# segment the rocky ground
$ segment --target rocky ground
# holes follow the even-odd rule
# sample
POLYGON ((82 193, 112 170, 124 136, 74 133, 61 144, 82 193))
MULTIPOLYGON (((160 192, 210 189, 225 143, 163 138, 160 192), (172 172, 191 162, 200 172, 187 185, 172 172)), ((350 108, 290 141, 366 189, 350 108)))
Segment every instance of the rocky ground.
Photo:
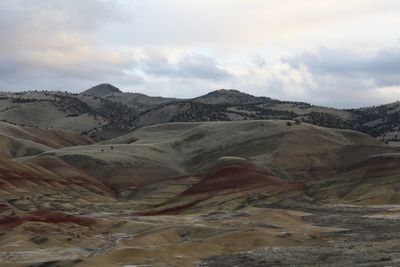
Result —
MULTIPOLYGON (((113 212, 111 206, 97 207, 98 211, 84 215, 103 222, 96 226, 83 229, 62 226, 77 235, 78 242, 54 243, 51 237, 44 235, 35 236, 31 240, 34 244, 29 247, 20 240, 5 244, 5 240, 12 240, 10 236, 3 232, 0 259, 1 266, 198 266, 202 267, 263 266, 400 266, 400 233, 397 228, 400 217, 400 206, 379 206, 321 205, 300 203, 298 204, 260 204, 229 212, 217 212, 206 214, 169 215, 151 216, 137 216, 122 208, 122 202, 113 212)), ((25 231, 31 231, 36 226, 32 224, 23 228, 14 228, 14 235, 23 235, 25 231)), ((53 235, 63 235, 56 231, 53 235)))
MULTIPOLYGON (((316 246, 282 247, 270 247, 248 252, 212 257, 203 262, 200 266, 218 267, 239 266, 259 267, 270 266, 400 266, 400 231, 398 231, 399 207, 395 206, 362 207, 352 206, 325 206, 311 205, 303 207, 298 207, 294 209, 313 214, 306 217, 306 221, 318 226, 338 228, 343 230, 324 233, 321 237, 325 242, 316 246)), ((280 208, 288 208, 281 205, 280 208)))
POLYGON ((399 178, 400 148, 385 145, 366 135, 352 131, 327 129, 303 123, 288 125, 286 121, 246 121, 241 122, 187 123, 166 124, 143 128, 113 140, 92 144, 93 140, 69 133, 12 126, 4 123, 0 125, 0 206, 0 266, 97 266, 145 266, 149 267, 232 266, 398 266, 400 238, 397 228, 400 211, 400 189, 399 178))

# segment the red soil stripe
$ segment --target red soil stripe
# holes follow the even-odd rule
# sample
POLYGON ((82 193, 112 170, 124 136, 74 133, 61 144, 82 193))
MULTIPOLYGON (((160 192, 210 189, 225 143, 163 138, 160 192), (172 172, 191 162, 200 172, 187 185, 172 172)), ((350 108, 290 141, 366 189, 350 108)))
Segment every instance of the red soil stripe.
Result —
POLYGON ((136 215, 145 216, 165 215, 172 215, 180 213, 180 212, 192 207, 198 203, 204 200, 204 199, 200 200, 199 200, 182 205, 177 206, 163 209, 157 210, 153 210, 143 211, 135 213, 136 215))
POLYGON ((204 178, 198 183, 182 193, 182 195, 211 194, 217 194, 225 191, 236 192, 262 188, 273 191, 278 190, 286 191, 289 190, 304 190, 304 184, 300 182, 289 182, 274 176, 265 170, 262 169, 251 163, 247 163, 245 164, 239 164, 224 166, 222 168, 216 169, 212 174, 206 174, 204 178))
POLYGON ((86 217, 80 217, 72 215, 67 214, 62 212, 52 211, 45 211, 36 211, 26 214, 18 216, 8 216, 0 217, 0 227, 9 229, 17 226, 26 222, 39 222, 57 224, 70 223, 77 224, 83 226, 90 226, 96 223, 94 219, 86 217))

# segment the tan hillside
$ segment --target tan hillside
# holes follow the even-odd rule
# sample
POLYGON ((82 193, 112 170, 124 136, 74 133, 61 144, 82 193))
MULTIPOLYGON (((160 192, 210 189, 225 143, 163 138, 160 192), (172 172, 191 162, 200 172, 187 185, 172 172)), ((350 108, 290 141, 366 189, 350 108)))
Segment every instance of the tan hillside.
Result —
MULTIPOLYGON (((243 158, 256 169, 250 171, 258 174, 262 169, 273 179, 277 179, 283 183, 288 182, 306 183, 312 181, 329 179, 344 174, 373 155, 381 153, 396 152, 396 148, 389 148, 367 135, 347 130, 336 130, 319 127, 303 123, 299 125, 292 122, 292 126, 288 126, 286 121, 246 121, 242 122, 180 123, 150 126, 112 140, 99 144, 67 148, 46 152, 43 156, 51 155, 59 158, 78 169, 98 179, 121 196, 132 198, 139 196, 145 200, 151 195, 154 199, 158 191, 162 195, 165 187, 171 188, 171 192, 160 198, 159 205, 177 195, 192 189, 192 184, 201 184, 208 174, 201 174, 201 170, 213 166, 226 157, 243 158), (344 158, 350 153, 358 153, 362 150, 361 156, 344 158)), ((241 164, 232 163, 234 168, 244 168, 241 164)), ((256 188, 259 179, 255 177, 256 188)), ((216 167, 213 171, 218 172, 216 167)))
POLYGON ((363 258, 365 249, 374 250, 378 259, 368 260, 376 263, 385 259, 379 249, 395 251, 396 230, 384 243, 371 243, 368 238, 380 239, 386 229, 397 229, 397 224, 378 218, 398 216, 395 204, 399 204, 399 148, 386 145, 365 134, 349 130, 338 130, 284 120, 264 120, 258 121, 171 123, 145 127, 111 140, 93 144, 91 140, 76 134, 59 131, 20 127, 5 123, 1 124, 2 145, 6 152, 0 159, 0 256, 0 263, 23 266, 27 263, 53 264, 63 266, 118 266, 122 265, 181 266, 195 266, 199 263, 214 266, 264 266, 278 261, 293 264, 298 259, 312 266, 319 262, 320 255, 331 255, 347 265, 363 258), (266 258, 263 251, 272 247, 281 251, 266 258), (9 147, 9 143, 18 141, 17 146, 9 147), (369 206, 383 204, 390 206, 369 206))
POLYGON ((94 142, 90 139, 72 132, 59 131, 55 130, 46 130, 38 128, 16 126, 5 122, 0 122, 0 155, 11 158, 35 155, 48 150, 77 145, 88 145, 94 142))

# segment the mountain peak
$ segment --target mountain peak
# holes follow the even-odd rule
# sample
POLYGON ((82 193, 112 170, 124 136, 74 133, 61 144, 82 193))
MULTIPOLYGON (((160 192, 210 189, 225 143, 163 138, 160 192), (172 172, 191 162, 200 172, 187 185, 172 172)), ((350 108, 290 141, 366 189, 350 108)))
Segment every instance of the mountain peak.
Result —
POLYGON ((256 97, 246 93, 233 89, 220 89, 211 92, 207 94, 194 99, 197 102, 211 104, 243 104, 252 103, 256 102, 260 100, 259 97, 256 97))
POLYGON ((212 92, 209 93, 225 93, 240 94, 246 94, 238 90, 234 89, 226 89, 222 88, 217 90, 216 90, 212 92))
POLYGON ((104 97, 110 95, 114 93, 122 93, 118 88, 112 85, 107 83, 103 83, 95 86, 81 93, 84 94, 100 97, 104 97))
POLYGON ((228 89, 220 88, 222 89, 215 90, 211 92, 210 92, 206 95, 214 95, 221 94, 238 95, 245 95, 252 96, 248 94, 235 89, 228 89))

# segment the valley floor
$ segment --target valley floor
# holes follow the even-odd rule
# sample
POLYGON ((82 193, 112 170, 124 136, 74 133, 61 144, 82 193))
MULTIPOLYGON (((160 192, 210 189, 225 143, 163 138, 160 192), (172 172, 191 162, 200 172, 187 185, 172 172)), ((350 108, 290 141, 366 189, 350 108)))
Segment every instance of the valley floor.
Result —
MULTIPOLYGON (((312 214, 312 215, 305 217, 307 221, 317 226, 338 228, 338 231, 323 233, 320 238, 325 242, 316 246, 279 247, 279 246, 264 248, 255 251, 212 257, 201 266, 217 267, 240 266, 250 266, 254 267, 261 266, 380 266, 400 266, 400 234, 398 227, 400 216, 400 207, 395 205, 391 206, 374 206, 368 207, 339 205, 335 206, 323 206, 311 205, 309 206, 290 208, 312 214)), ((289 208, 280 205, 279 208, 289 208)))
POLYGON ((26 223, 14 229, 12 233, 2 232, 0 252, 0 266, 165 266, 199 266, 203 267, 258 266, 398 266, 400 262, 400 233, 398 229, 400 206, 373 206, 319 205, 303 203, 294 203, 274 205, 260 204, 229 212, 216 212, 208 214, 167 215, 159 216, 138 216, 125 207, 135 207, 134 203, 122 202, 95 208, 93 212, 80 211, 81 215, 100 221, 99 225, 80 229, 76 226, 63 226, 57 229, 48 228, 52 236, 42 235, 25 237, 26 231, 34 232, 45 226, 38 223, 26 223), (65 239, 64 234, 76 240, 65 239))

